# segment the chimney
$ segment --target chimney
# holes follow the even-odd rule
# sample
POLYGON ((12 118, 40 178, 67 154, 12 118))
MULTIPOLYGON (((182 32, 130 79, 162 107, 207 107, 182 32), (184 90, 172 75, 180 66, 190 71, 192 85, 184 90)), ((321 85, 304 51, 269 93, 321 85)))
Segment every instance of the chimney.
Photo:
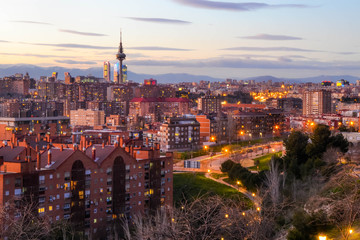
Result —
POLYGON ((78 150, 78 146, 75 142, 73 145, 73 149, 74 151, 78 150))
POLYGON ((48 159, 47 164, 50 165, 51 165, 51 159, 52 161, 51 156, 52 158, 51 154, 52 156, 51 149, 49 149, 48 152, 48 159))
POLYGON ((51 147, 51 145, 49 144, 47 144, 47 149, 48 151, 51 147))
POLYGON ((136 154, 137 156, 136 151, 134 151, 133 153, 133 157, 135 158, 136 161, 136 154))
POLYGON ((96 148, 94 145, 92 148, 92 159, 95 160, 96 158, 96 148))
POLYGON ((39 132, 37 135, 37 141, 39 142, 41 140, 41 136, 39 132))
POLYGON ((26 154, 29 156, 31 153, 30 145, 27 143, 26 144, 26 154))
POLYGON ((15 133, 12 133, 11 142, 15 143, 16 139, 15 133))
POLYGON ((27 160, 26 158, 27 162, 29 162, 30 164, 31 160, 31 156, 27 156, 27 160))
POLYGON ((35 151, 38 152, 39 152, 39 146, 40 145, 36 144, 35 151))
POLYGON ((72 138, 72 142, 74 145, 75 141, 75 135, 73 133, 72 138))
POLYGON ((156 150, 160 150, 160 145, 161 144, 157 143, 154 145, 156 146, 156 150))
POLYGON ((20 155, 17 155, 17 160, 20 161, 20 155))
POLYGON ((123 148, 124 142, 124 140, 122 136, 120 139, 120 145, 118 145, 122 148, 123 148))
POLYGON ((14 147, 14 143, 12 141, 10 144, 11 149, 15 148, 14 147))
POLYGON ((118 141, 115 141, 114 146, 116 147, 120 146, 119 145, 118 141))
POLYGON ((147 136, 146 138, 146 147, 148 147, 149 142, 149 138, 147 136))
POLYGON ((60 151, 63 151, 63 145, 60 145, 60 151))
POLYGON ((39 172, 40 168, 40 156, 41 156, 39 151, 38 153, 37 151, 37 169, 39 172))
POLYGON ((102 145, 103 150, 105 147, 105 142, 103 140, 102 145))
POLYGON ((83 153, 84 152, 86 151, 86 147, 84 146, 82 149, 83 153))

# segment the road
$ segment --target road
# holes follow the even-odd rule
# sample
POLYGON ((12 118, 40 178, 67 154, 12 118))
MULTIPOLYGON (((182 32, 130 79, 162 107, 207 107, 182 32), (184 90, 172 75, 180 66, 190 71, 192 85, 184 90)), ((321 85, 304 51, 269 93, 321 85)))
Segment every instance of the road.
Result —
POLYGON ((283 147, 282 142, 272 142, 272 143, 242 148, 242 149, 229 152, 225 153, 218 153, 213 156, 208 155, 190 159, 187 160, 192 161, 199 161, 201 169, 186 169, 182 166, 184 166, 184 161, 181 161, 175 164, 174 165, 174 170, 181 171, 199 171, 206 172, 209 170, 212 172, 220 172, 220 167, 223 162, 229 159, 231 159, 236 162, 241 163, 245 167, 250 167, 255 165, 253 159, 267 154, 273 152, 277 152, 282 151, 283 147), (264 149, 269 146, 270 148, 264 149))

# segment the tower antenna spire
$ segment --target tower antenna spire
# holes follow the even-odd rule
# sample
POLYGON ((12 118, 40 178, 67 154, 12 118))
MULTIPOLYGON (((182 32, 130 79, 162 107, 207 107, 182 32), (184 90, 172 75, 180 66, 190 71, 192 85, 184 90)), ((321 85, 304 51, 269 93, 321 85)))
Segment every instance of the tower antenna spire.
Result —
POLYGON ((122 63, 124 59, 125 61, 126 56, 123 51, 122 40, 122 31, 120 27, 120 43, 118 53, 117 52, 116 57, 119 61, 119 75, 117 81, 118 85, 119 83, 123 83, 124 79, 123 78, 123 70, 122 63))

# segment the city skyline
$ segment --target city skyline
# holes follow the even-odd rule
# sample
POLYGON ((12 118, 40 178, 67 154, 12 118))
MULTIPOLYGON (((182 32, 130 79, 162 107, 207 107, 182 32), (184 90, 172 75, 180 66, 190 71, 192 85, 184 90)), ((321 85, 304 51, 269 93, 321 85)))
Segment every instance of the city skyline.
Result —
POLYGON ((35 1, 20 1, 3 2, 0 31, 0 64, 30 64, 42 66, 58 66, 70 68, 80 68, 101 67, 104 61, 117 62, 115 56, 119 42, 119 29, 122 28, 124 50, 127 56, 126 63, 131 71, 138 73, 156 74, 171 73, 188 73, 223 78, 242 78, 263 75, 273 75, 279 77, 300 77, 341 74, 360 75, 359 47, 358 40, 360 34, 356 32, 357 10, 357 2, 353 0, 344 2, 319 0, 315 1, 261 1, 257 2, 231 1, 184 0, 128 1, 109 1, 105 3, 98 1, 64 1, 53 3, 41 0, 35 1))

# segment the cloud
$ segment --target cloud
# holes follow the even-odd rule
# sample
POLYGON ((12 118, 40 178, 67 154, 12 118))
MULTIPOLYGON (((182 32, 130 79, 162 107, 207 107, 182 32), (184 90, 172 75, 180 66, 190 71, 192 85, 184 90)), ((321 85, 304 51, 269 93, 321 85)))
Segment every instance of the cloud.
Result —
POLYGON ((115 45, 114 47, 99 46, 93 45, 77 44, 71 43, 55 44, 37 43, 30 43, 22 42, 20 43, 33 45, 46 46, 56 47, 65 48, 72 48, 89 49, 116 49, 115 45))
POLYGON ((234 11, 252 11, 260 9, 269 8, 304 8, 309 6, 302 4, 282 4, 272 5, 264 3, 250 2, 246 3, 226 2, 215 1, 201 0, 174 0, 174 1, 184 5, 198 8, 209 9, 223 10, 234 11))
POLYGON ((16 21, 12 21, 10 22, 19 23, 33 24, 46 25, 52 25, 52 24, 45 22, 32 21, 18 20, 16 21))
POLYGON ((59 29, 60 32, 63 32, 73 34, 79 35, 90 36, 108 36, 108 35, 96 33, 85 32, 81 32, 72 30, 64 29, 59 29))
POLYGON ((7 43, 9 43, 9 41, 4 40, 0 40, 0 42, 7 43))
POLYGON ((66 60, 55 60, 55 62, 69 64, 81 64, 90 65, 97 64, 97 62, 91 61, 82 61, 66 60))
POLYGON ((250 36, 240 37, 242 38, 258 40, 302 40, 302 38, 291 36, 284 35, 280 35, 262 34, 257 34, 259 35, 250 36))
POLYGON ((356 52, 335 52, 336 54, 345 55, 350 55, 359 54, 356 52))
POLYGON ((225 54, 221 56, 225 58, 237 58, 254 59, 252 58, 259 59, 277 59, 281 58, 298 59, 313 59, 300 55, 293 55, 277 56, 266 55, 252 54, 225 54))
POLYGON ((67 56, 63 56, 49 55, 37 54, 21 53, 0 53, 0 55, 14 56, 18 56, 33 57, 46 58, 61 57, 65 57, 67 56))
POLYGON ((192 49, 188 49, 174 48, 163 47, 153 46, 144 46, 142 47, 129 47, 129 49, 140 50, 158 51, 192 51, 192 49))
POLYGON ((332 62, 310 61, 295 61, 289 58, 283 57, 279 57, 278 59, 272 60, 258 60, 250 59, 228 58, 204 59, 191 60, 185 61, 168 61, 164 60, 160 61, 154 60, 136 60, 128 61, 128 64, 135 65, 146 66, 169 67, 179 67, 202 68, 222 68, 265 69, 313 69, 317 70, 340 69, 359 69, 360 65, 360 62, 332 62))
POLYGON ((126 18, 131 19, 136 21, 151 22, 156 23, 173 24, 191 24, 191 22, 182 20, 175 19, 157 18, 148 18, 132 17, 128 17, 126 18))
POLYGON ((325 51, 315 50, 304 49, 298 48, 280 47, 231 47, 233 48, 229 48, 221 49, 222 50, 230 50, 253 51, 259 51, 263 52, 268 51, 272 51, 291 52, 323 52, 325 51))

